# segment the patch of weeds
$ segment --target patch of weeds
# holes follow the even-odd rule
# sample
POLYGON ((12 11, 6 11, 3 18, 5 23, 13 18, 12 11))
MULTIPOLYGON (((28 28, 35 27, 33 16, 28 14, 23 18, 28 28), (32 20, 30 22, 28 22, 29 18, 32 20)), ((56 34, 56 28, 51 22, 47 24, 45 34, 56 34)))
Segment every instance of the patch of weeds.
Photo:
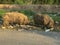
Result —
POLYGON ((0 17, 1 19, 3 15, 6 11, 7 10, 0 9, 0 17))
POLYGON ((20 12, 26 14, 27 16, 31 16, 35 14, 32 10, 20 10, 20 12))

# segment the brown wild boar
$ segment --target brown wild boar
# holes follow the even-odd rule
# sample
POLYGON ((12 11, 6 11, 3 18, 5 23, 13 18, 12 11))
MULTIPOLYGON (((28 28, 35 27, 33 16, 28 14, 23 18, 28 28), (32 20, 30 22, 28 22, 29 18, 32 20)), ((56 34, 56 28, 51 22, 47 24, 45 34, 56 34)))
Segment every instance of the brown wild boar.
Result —
POLYGON ((45 14, 37 14, 33 16, 34 23, 39 26, 39 25, 43 25, 41 26, 44 27, 48 28, 52 30, 54 29, 54 21, 49 15, 45 14))
POLYGON ((2 18, 3 18, 3 26, 7 26, 15 24, 24 25, 29 24, 29 20, 27 16, 21 13, 15 12, 7 12, 7 14, 6 12, 2 18))

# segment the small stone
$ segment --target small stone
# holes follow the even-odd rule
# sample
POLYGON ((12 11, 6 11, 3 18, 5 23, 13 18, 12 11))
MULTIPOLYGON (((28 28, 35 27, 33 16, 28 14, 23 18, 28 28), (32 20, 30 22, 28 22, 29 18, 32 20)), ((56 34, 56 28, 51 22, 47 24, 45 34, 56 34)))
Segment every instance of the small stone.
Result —
POLYGON ((13 26, 9 26, 8 28, 13 28, 13 26))
POLYGON ((49 32, 50 30, 51 29, 46 29, 45 32, 49 32))
POLYGON ((7 27, 2 27, 2 29, 5 29, 7 27))

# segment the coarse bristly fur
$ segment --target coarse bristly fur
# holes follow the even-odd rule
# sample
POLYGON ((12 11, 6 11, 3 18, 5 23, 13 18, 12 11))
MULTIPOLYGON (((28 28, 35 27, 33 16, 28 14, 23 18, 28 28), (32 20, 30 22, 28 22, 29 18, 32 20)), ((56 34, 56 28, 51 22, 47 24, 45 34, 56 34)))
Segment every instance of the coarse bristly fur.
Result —
POLYGON ((15 24, 24 25, 29 24, 29 20, 27 16, 25 14, 16 12, 7 12, 7 14, 6 12, 2 18, 3 18, 3 26, 7 26, 15 24))
POLYGON ((54 28, 54 21, 49 15, 45 14, 37 14, 33 16, 34 23, 39 26, 40 24, 42 27, 46 27, 48 29, 53 30, 54 28))

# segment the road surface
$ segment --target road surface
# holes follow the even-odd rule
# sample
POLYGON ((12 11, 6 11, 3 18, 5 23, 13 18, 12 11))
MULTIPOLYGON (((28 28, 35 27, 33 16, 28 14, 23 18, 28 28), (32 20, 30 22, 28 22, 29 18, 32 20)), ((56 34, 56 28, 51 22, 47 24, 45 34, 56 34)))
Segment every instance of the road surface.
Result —
POLYGON ((60 33, 58 32, 50 32, 38 31, 34 30, 36 31, 0 31, 0 45, 60 45, 60 33))

